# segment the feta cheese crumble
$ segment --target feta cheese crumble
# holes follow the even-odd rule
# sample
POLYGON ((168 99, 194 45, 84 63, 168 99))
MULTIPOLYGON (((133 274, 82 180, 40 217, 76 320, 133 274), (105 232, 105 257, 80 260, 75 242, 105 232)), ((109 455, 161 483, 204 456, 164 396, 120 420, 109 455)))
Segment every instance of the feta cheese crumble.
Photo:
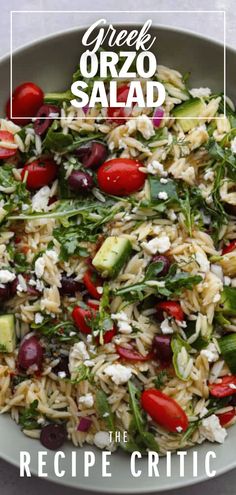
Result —
POLYGON ((0 269, 0 283, 4 284, 10 282, 12 282, 16 277, 16 275, 10 271, 6 269, 2 269, 1 271, 0 269))
POLYGON ((115 314, 111 314, 111 316, 112 320, 116 320, 117 321, 117 325, 120 332, 121 333, 125 334, 129 334, 132 333, 132 326, 131 326, 129 321, 130 321, 127 315, 124 311, 122 311, 120 312, 115 314))
POLYGON ((111 446, 110 437, 109 433, 105 431, 100 431, 96 433, 94 437, 94 443, 98 448, 103 449, 107 447, 111 446))
POLYGON ((211 89, 207 87, 202 87, 198 88, 193 88, 188 92, 190 93, 192 97, 199 97, 197 98, 205 97, 209 97, 211 94, 211 89))
POLYGON ((94 405, 94 401, 93 397, 91 393, 88 393, 83 396, 79 397, 79 403, 85 406, 86 407, 90 408, 94 405))
POLYGON ((218 360, 219 356, 218 350, 217 349, 214 343, 212 342, 204 349, 202 349, 200 353, 201 355, 206 357, 209 363, 210 362, 215 362, 218 360))
POLYGON ((173 329, 169 322, 168 318, 167 318, 163 320, 160 326, 160 328, 162 332, 165 336, 167 334, 171 334, 173 333, 173 329))
POLYGON ((48 203, 50 195, 50 188, 47 186, 43 186, 32 198, 32 210, 38 212, 47 210, 48 203))
POLYGON ((168 198, 168 194, 164 191, 162 191, 158 193, 158 198, 160 199, 167 200, 168 198))
POLYGON ((202 420, 202 423, 199 428, 199 431, 202 436, 211 442, 214 442, 223 443, 227 435, 227 433, 226 429, 221 426, 220 423, 219 418, 214 414, 202 420))
POLYGON ((69 356, 69 368, 71 373, 75 372, 81 361, 89 360, 90 355, 89 357, 85 343, 82 341, 78 342, 76 342, 72 348, 71 348, 69 356))
POLYGON ((158 253, 156 252, 163 253, 169 250, 171 245, 170 242, 169 237, 165 235, 163 235, 163 236, 155 238, 147 242, 142 242, 142 246, 147 253, 152 255, 158 253))
POLYGON ((43 322, 44 318, 42 314, 38 312, 36 314, 35 312, 35 317, 34 319, 36 324, 39 324, 43 322))
POLYGON ((165 177, 168 175, 166 171, 164 171, 164 167, 163 166, 159 161, 155 160, 152 161, 152 162, 147 165, 147 172, 151 174, 154 174, 159 173, 157 174, 163 177, 165 177))
POLYGON ((111 377, 112 381, 117 385, 123 384, 127 382, 128 382, 132 375, 132 371, 130 367, 124 366, 120 364, 112 364, 105 368, 104 372, 107 376, 111 377))
POLYGON ((37 259, 35 262, 35 273, 37 277, 37 278, 41 278, 43 275, 45 267, 45 261, 43 256, 42 256, 38 258, 37 259))

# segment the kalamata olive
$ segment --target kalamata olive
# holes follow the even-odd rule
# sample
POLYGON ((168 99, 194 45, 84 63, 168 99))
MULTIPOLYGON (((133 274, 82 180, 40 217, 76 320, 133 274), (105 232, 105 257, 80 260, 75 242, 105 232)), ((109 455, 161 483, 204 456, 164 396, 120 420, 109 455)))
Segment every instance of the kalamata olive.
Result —
POLYGON ((158 359, 163 363, 168 363, 171 361, 172 357, 171 341, 171 337, 168 335, 156 335, 153 340, 152 349, 155 356, 158 359))
POLYGON ((91 175, 85 172, 83 172, 78 170, 74 170, 71 174, 68 179, 69 188, 74 192, 77 193, 81 192, 85 192, 93 187, 93 179, 91 175))
POLYGON ((50 424, 42 428, 40 436, 40 440, 42 445, 48 449, 53 450, 57 450, 63 445, 66 440, 67 436, 66 430, 64 426, 59 424, 50 424))
POLYGON ((152 262, 163 262, 163 267, 162 271, 157 275, 161 277, 166 276, 170 268, 171 263, 169 258, 167 256, 163 255, 156 255, 152 257, 152 262))
POLYGON ((230 398, 230 400, 229 404, 234 407, 236 407, 236 395, 232 395, 230 398))
POLYGON ((36 115, 36 119, 34 123, 34 129, 36 134, 40 136, 43 135, 52 123, 52 121, 56 118, 55 114, 60 115, 60 110, 57 106, 48 104, 43 104, 39 109, 36 115))
POLYGON ((232 216, 236 216, 236 205, 233 205, 228 203, 224 203, 224 208, 227 213, 232 216))
POLYGON ((4 302, 11 298, 10 288, 10 284, 6 283, 8 284, 1 284, 0 287, 0 302, 4 302))
POLYGON ((35 366, 35 371, 40 370, 42 366, 43 356, 43 348, 40 342, 35 336, 32 336, 28 338, 27 337, 23 340, 20 346, 18 356, 18 367, 24 370, 28 370, 31 366, 35 366))
POLYGON ((59 289, 61 294, 61 295, 65 295, 72 296, 78 291, 81 290, 82 286, 80 283, 75 280, 72 276, 68 277, 64 274, 63 274, 61 278, 61 288, 59 289))
POLYGON ((16 295, 17 291, 17 287, 19 280, 18 282, 18 277, 17 277, 9 284, 10 292, 10 297, 14 297, 16 295))
POLYGON ((59 363, 53 368, 53 372, 57 375, 58 375, 58 373, 62 372, 66 373, 67 378, 69 375, 70 377, 69 366, 69 358, 66 356, 61 356, 60 359, 59 363))
POLYGON ((105 160, 108 154, 106 146, 104 144, 97 141, 89 141, 89 142, 79 147, 76 151, 76 153, 79 159, 83 165, 87 168, 96 168, 100 166, 105 160))

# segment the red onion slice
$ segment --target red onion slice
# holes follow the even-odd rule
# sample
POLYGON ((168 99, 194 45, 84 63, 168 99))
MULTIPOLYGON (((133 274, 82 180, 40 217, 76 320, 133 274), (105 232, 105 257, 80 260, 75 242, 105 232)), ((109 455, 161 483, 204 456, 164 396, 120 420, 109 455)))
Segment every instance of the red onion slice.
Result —
POLYGON ((155 111, 154 110, 153 119, 153 124, 155 127, 159 127, 162 121, 164 114, 164 109, 161 107, 157 107, 155 111))
POLYGON ((82 418, 81 417, 79 424, 77 428, 77 431, 86 432, 90 427, 92 423, 92 420, 90 418, 86 417, 82 418))

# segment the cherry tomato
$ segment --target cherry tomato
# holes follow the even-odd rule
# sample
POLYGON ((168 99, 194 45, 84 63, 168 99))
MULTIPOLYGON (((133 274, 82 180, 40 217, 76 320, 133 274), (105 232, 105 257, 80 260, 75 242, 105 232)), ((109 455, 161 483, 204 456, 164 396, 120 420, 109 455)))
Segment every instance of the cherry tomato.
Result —
POLYGON ((229 375, 222 377, 221 382, 222 383, 210 384, 209 385, 210 394, 215 397, 219 397, 220 398, 230 396, 236 393, 236 376, 234 375, 229 375))
POLYGON ((121 345, 116 345, 116 351, 122 359, 135 362, 142 361, 147 361, 152 359, 153 358, 153 354, 151 353, 149 353, 145 356, 141 355, 140 353, 135 350, 120 346, 121 345))
POLYGON ((231 409, 233 410, 220 414, 217 414, 218 417, 221 425, 223 428, 226 425, 234 418, 235 414, 235 409, 231 409))
POLYGON ((157 311, 161 311, 165 312, 170 316, 174 318, 178 321, 183 321, 184 319, 184 313, 179 303, 180 302, 172 301, 165 301, 157 303, 156 307, 157 311))
MULTIPOLYGON (((109 107, 107 111, 107 113, 108 117, 112 119, 113 122, 120 124, 120 125, 125 123, 127 119, 127 118, 130 114, 131 110, 129 108, 123 107, 109 107)), ((117 90, 117 98, 116 98, 118 102, 122 102, 126 103, 129 91, 129 86, 127 85, 121 85, 117 90)))
POLYGON ((116 159, 112 159, 106 162, 99 168, 97 176, 99 188, 106 193, 119 196, 126 196, 132 193, 139 191, 143 186, 147 175, 139 170, 142 165, 142 163, 131 159, 121 158, 116 159))
POLYGON ((32 118, 35 117, 40 107, 42 106, 44 98, 44 94, 40 87, 35 84, 31 82, 26 82, 16 87, 12 95, 12 119, 10 113, 10 98, 6 105, 6 114, 8 118, 18 125, 25 125, 31 122, 32 118))
POLYGON ((21 173, 22 180, 24 180, 25 175, 27 171, 27 177, 26 182, 27 188, 31 190, 38 189, 42 187, 51 183, 57 176, 58 168, 55 162, 51 159, 44 159, 40 158, 30 163, 25 165, 21 173))
POLYGON ((2 146, 1 142, 5 142, 14 143, 14 135, 8 131, 0 130, 0 154, 0 159, 4 159, 9 158, 13 156, 17 153, 17 149, 4 148, 4 146, 2 146))
POLYGON ((189 422, 186 414, 177 402, 173 399, 159 390, 155 389, 148 389, 142 393, 141 398, 141 404, 143 408, 151 417, 154 421, 168 430, 168 431, 178 433, 184 432, 187 430, 189 422))
POLYGON ((90 334, 91 332, 91 327, 89 326, 89 322, 93 317, 93 312, 89 309, 84 309, 79 306, 75 306, 72 312, 72 317, 77 327, 81 332, 82 333, 86 334, 90 334))
POLYGON ((83 278, 83 282, 86 287, 87 290, 92 297, 96 299, 100 299, 102 294, 97 291, 97 287, 101 287, 103 283, 101 279, 96 273, 94 270, 88 269, 85 273, 83 278))
POLYGON ((222 255, 228 254, 229 253, 235 250, 236 248, 236 240, 229 243, 229 244, 222 249, 222 255))
MULTIPOLYGON (((111 329, 106 331, 103 335, 103 340, 104 344, 107 344, 111 342, 113 338, 116 334, 116 328, 114 327, 111 329)), ((99 336, 97 336, 95 340, 98 345, 100 344, 99 340, 99 336)))

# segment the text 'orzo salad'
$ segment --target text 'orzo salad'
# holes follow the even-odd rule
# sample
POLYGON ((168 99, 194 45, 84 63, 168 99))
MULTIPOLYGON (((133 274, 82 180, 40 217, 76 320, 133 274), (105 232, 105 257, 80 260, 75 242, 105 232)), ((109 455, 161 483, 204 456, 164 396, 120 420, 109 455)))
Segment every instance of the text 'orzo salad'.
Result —
MULTIPOLYGON (((46 94, 35 84, 28 81, 14 90, 12 102, 13 116, 10 120, 10 103, 0 124, 0 412, 9 413, 26 435, 39 439, 46 448, 59 449, 68 438, 78 447, 86 443, 110 450, 120 447, 128 452, 154 450, 164 453, 203 442, 223 442, 227 434, 226 428, 235 422, 236 388, 236 115, 233 103, 227 98, 227 117, 223 116, 224 101, 222 94, 214 94, 207 88, 191 88, 188 76, 160 65, 154 79, 164 84, 167 96, 163 107, 157 109, 133 107, 75 109, 70 104, 71 92, 46 94), (110 431, 128 431, 128 442, 119 444, 110 441, 110 431)), ((118 103, 126 101, 130 81, 120 81, 117 92, 118 103)))

